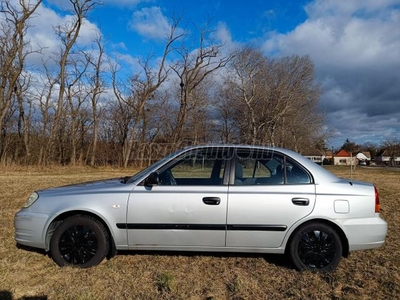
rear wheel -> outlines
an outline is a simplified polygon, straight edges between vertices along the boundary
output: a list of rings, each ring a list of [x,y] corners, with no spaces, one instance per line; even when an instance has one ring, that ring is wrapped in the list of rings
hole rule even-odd
[[[98,265],[104,258],[107,254],[109,249],[109,236],[107,231],[101,222],[94,218],[86,215],[76,215],[66,219],[66,220],[57,227],[51,239],[50,246],[50,252],[53,259],[59,266],[64,266],[68,265],[86,268]]]
[[[296,268],[300,270],[329,271],[334,270],[340,262],[343,250],[342,244],[339,236],[335,230],[329,225],[315,222],[307,224],[299,228],[293,235],[289,245],[289,255]]]

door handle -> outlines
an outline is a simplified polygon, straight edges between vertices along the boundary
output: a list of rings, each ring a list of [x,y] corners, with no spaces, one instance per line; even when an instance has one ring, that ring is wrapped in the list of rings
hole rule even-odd
[[[303,206],[308,206],[309,204],[309,199],[307,198],[292,198],[292,203],[296,205]]]
[[[202,200],[204,201],[202,202],[208,205],[219,205],[221,201],[222,200],[218,197],[204,197]]]

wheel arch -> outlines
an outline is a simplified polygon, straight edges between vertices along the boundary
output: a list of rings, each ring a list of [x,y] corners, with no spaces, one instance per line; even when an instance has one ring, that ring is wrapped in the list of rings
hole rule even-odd
[[[116,255],[116,248],[114,238],[112,233],[106,221],[101,217],[93,212],[81,210],[72,210],[68,211],[62,213],[52,220],[47,229],[45,240],[45,250],[49,252],[50,246],[50,242],[53,234],[56,228],[66,219],[75,215],[86,215],[92,217],[101,222],[104,227],[107,231],[110,240],[109,241],[110,247],[108,251],[107,260]]]
[[[343,230],[340,226],[333,222],[329,220],[324,219],[320,219],[316,218],[318,219],[312,219],[308,220],[305,222],[298,225],[291,233],[289,237],[286,242],[285,251],[286,254],[287,252],[289,247],[286,246],[290,244],[290,243],[294,235],[297,231],[301,227],[311,223],[322,223],[331,227],[336,231],[340,238],[342,245],[343,251],[342,256],[344,257],[348,257],[349,253],[349,243],[347,238]]]

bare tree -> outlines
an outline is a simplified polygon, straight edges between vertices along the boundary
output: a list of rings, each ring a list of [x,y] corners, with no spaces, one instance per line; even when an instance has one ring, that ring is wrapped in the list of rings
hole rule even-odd
[[[4,118],[3,127],[0,133],[0,162],[5,165],[15,162],[15,143],[16,145],[15,135],[8,133],[15,132],[16,128],[16,115],[18,111],[18,104],[15,100],[14,96],[8,110]]]
[[[273,146],[290,147],[298,152],[308,144],[321,138],[323,117],[317,107],[320,92],[319,87],[314,81],[314,69],[311,60],[307,57],[292,56],[271,60],[267,59],[259,50],[249,47],[244,47],[236,55],[229,67],[223,83],[220,87],[221,96],[226,98],[228,108],[219,106],[219,111],[224,113],[225,127],[222,132],[227,132],[227,124],[236,124],[239,135],[236,140],[247,143],[267,144]],[[234,125],[230,126],[230,133],[234,132]],[[229,119],[235,121],[229,123]]]
[[[126,82],[119,82],[117,78],[119,67],[117,63],[110,61],[109,65],[111,72],[113,94],[114,94],[115,99],[109,100],[108,111],[109,118],[113,120],[110,130],[113,132],[111,142],[117,149],[117,155],[120,156],[118,160],[119,164],[123,165],[125,154],[125,148],[124,146],[127,142],[129,132],[129,128],[131,121],[134,117],[135,113],[133,107],[127,104],[127,99],[122,90],[128,90],[128,87],[126,87]]]
[[[361,149],[359,150],[364,151],[368,151],[370,154],[372,159],[374,160],[379,150],[377,145],[371,142],[367,142],[360,145]]]
[[[32,129],[31,126],[31,120],[34,108],[34,104],[31,95],[28,91],[28,89],[31,85],[30,83],[31,79],[31,75],[26,73],[22,73],[17,83],[15,92],[15,96],[17,100],[19,109],[18,124],[18,137],[22,141],[24,148],[24,159],[26,163],[31,163],[31,138],[30,134]],[[18,151],[19,147],[16,147],[16,151]],[[18,154],[14,156],[18,159]]]
[[[166,66],[166,60],[169,53],[171,52],[173,43],[183,35],[181,34],[176,35],[176,30],[180,20],[175,20],[172,24],[169,32],[162,56],[160,60],[157,68],[153,69],[151,65],[154,56],[151,55],[144,59],[139,59],[139,64],[141,68],[141,71],[133,75],[129,80],[128,91],[123,92],[117,83],[116,78],[116,67],[113,68],[113,90],[119,105],[130,106],[130,111],[134,112],[133,118],[129,121],[130,128],[127,139],[125,140],[123,152],[123,166],[127,168],[130,158],[135,140],[138,136],[138,131],[140,126],[143,125],[145,115],[144,113],[147,102],[152,98],[154,94],[166,80],[169,74],[169,70]]]
[[[223,143],[231,143],[236,141],[237,135],[236,131],[238,127],[235,121],[235,115],[238,110],[234,107],[228,97],[225,97],[225,94],[229,92],[228,90],[221,90],[216,96],[214,103],[215,108],[216,106],[216,115],[219,125],[216,130],[219,136],[219,140]]]
[[[48,142],[48,138],[53,120],[55,108],[54,104],[52,100],[55,92],[55,88],[54,88],[57,83],[57,78],[54,77],[46,66],[46,62],[43,63],[44,69],[44,74],[41,74],[41,84],[34,87],[35,91],[34,93],[38,104],[41,117],[41,125],[38,134],[39,144],[38,165],[47,164],[48,154],[46,149]]]
[[[102,78],[102,74],[104,61],[104,51],[105,51],[102,38],[99,34],[95,40],[98,51],[96,59],[92,56],[87,56],[88,62],[92,65],[93,71],[93,75],[90,76],[89,81],[91,88],[90,92],[90,96],[92,112],[93,125],[92,140],[92,149],[90,159],[90,165],[95,166],[97,148],[99,127],[99,110],[98,105],[99,99],[101,95],[104,91],[105,85]]]
[[[266,102],[269,115],[266,121],[266,127],[268,134],[269,143],[274,146],[276,143],[276,132],[279,127],[294,134],[295,132],[290,128],[301,129],[303,133],[302,136],[307,133],[309,137],[322,123],[322,116],[317,107],[320,94],[319,86],[315,82],[314,66],[311,60],[308,56],[301,57],[296,56],[286,57],[271,62],[270,67],[269,77],[266,94],[267,96]],[[285,125],[290,127],[289,130],[285,129]],[[318,126],[312,126],[315,122]],[[286,139],[281,137],[282,141]]]
[[[245,141],[253,144],[257,143],[258,132],[264,124],[259,122],[260,115],[258,102],[265,82],[267,67],[267,60],[260,51],[255,50],[249,47],[246,47],[239,51],[233,60],[231,66],[232,70],[226,80],[225,95],[234,101],[239,101],[244,103],[246,115],[242,113],[242,120],[247,123],[242,124],[242,128],[248,128],[248,133],[244,135],[249,137]],[[244,115],[248,118],[243,118]]]
[[[318,109],[319,88],[314,79],[314,67],[310,58],[297,56],[269,59],[258,49],[247,47],[225,54],[224,45],[213,41],[208,22],[195,36],[180,32],[179,26],[180,19],[173,21],[161,57],[157,58],[151,54],[138,60],[139,69],[126,79],[120,79],[121,73],[117,61],[109,62],[109,70],[104,62],[106,52],[100,34],[94,41],[94,48],[90,51],[80,48],[77,42],[84,23],[89,13],[98,2],[94,0],[69,0],[72,5],[72,17],[54,28],[60,43],[59,50],[44,63],[40,74],[33,80],[25,65],[26,56],[33,52],[24,38],[29,25],[28,20],[42,1],[19,0],[19,6],[11,0],[1,0],[0,53],[0,159],[30,163],[36,161],[40,165],[52,162],[77,164],[86,163],[91,165],[112,163],[127,167],[133,157],[140,159],[140,165],[152,162],[151,155],[160,156],[165,148],[171,151],[185,143],[202,143],[218,139],[224,142],[238,142],[266,144],[285,147],[300,151],[322,138],[321,131],[323,116]],[[108,75],[111,79],[112,96],[105,92]],[[181,40],[183,44],[176,48],[177,40]],[[174,52],[172,63],[167,62]],[[215,82],[223,81],[217,88]]]
[[[18,6],[14,6],[11,0],[2,0],[0,6],[0,12],[4,18],[1,23],[0,34],[0,130],[4,132],[4,120],[12,103],[12,99],[20,86],[20,93],[23,89],[20,84],[24,83],[23,79],[19,82],[22,72],[24,71],[26,58],[32,51],[26,47],[28,43],[25,39],[29,19],[43,1],[39,0],[31,2],[31,1],[20,0]],[[0,135],[0,153],[2,152],[1,145],[3,144],[1,140],[2,135]]]
[[[390,160],[390,165],[394,166],[394,165],[399,162],[396,162],[396,158],[400,157],[400,140],[396,138],[389,138],[382,142],[382,147],[385,153],[385,155],[389,156]]]
[[[177,146],[181,140],[182,141],[184,129],[191,109],[192,111],[196,105],[196,101],[199,98],[194,97],[195,91],[204,80],[219,69],[224,68],[232,58],[233,54],[222,55],[222,50],[223,44],[217,44],[208,46],[209,42],[208,37],[211,32],[207,29],[208,23],[204,28],[200,28],[200,35],[197,49],[193,50],[184,45],[179,49],[177,49],[177,52],[180,57],[171,67],[174,72],[178,76],[180,89],[179,104],[179,110],[177,114],[172,140]]]
[[[83,23],[88,14],[98,2],[89,0],[71,0],[73,17],[72,21],[56,26],[55,30],[61,42],[59,57],[54,59],[58,62],[59,70],[57,80],[59,87],[57,100],[57,104],[48,142],[46,152],[51,152],[54,145],[56,137],[59,131],[64,113],[64,104],[68,73],[69,59],[74,46],[75,46]]]
[[[314,70],[314,66],[309,57],[290,56],[272,62],[270,66],[271,70],[267,88],[267,96],[266,100],[268,104],[267,108],[269,112],[265,122],[266,140],[272,146],[278,145],[282,147],[289,147],[298,152],[319,140],[326,133],[322,130],[323,120],[323,115],[317,107],[320,94],[319,86],[315,83]]]
[[[79,139],[78,134],[86,129],[81,127],[85,123],[84,120],[86,118],[85,114],[84,105],[91,93],[86,91],[85,82],[82,82],[82,78],[86,72],[89,65],[89,60],[77,60],[70,59],[70,66],[73,67],[73,72],[66,77],[66,86],[65,97],[67,101],[68,109],[69,122],[70,134],[68,135],[71,142],[71,148],[70,161],[72,165],[76,165],[76,159],[78,143]]]

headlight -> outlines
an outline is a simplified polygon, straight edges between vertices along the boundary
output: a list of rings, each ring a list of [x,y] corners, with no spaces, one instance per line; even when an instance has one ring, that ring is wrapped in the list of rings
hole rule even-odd
[[[23,207],[26,208],[31,206],[39,197],[38,193],[37,192],[33,192],[29,197]]]

